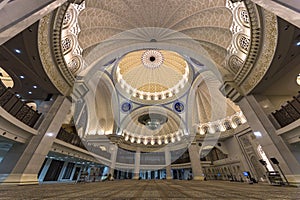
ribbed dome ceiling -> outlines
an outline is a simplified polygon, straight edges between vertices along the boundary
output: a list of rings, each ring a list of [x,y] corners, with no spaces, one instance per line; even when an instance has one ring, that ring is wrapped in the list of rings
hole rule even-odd
[[[135,97],[138,97],[142,99],[149,100],[164,99],[172,96],[179,92],[184,86],[187,81],[188,81],[189,69],[187,62],[185,61],[183,57],[175,52],[162,50],[155,50],[151,49],[149,50],[141,50],[129,53],[123,57],[120,61],[116,70],[117,79],[123,89],[124,89],[130,94]]]
[[[81,30],[79,37],[79,42],[83,50],[83,55],[88,64],[98,57],[94,56],[92,59],[89,54],[99,43],[106,43],[104,54],[113,49],[119,49],[127,45],[144,42],[156,41],[161,42],[170,43],[175,41],[182,46],[186,46],[189,44],[184,44],[188,38],[192,39],[205,49],[216,64],[224,67],[227,50],[232,40],[232,35],[230,28],[233,19],[231,11],[226,6],[226,0],[166,0],[164,1],[158,0],[85,0],[86,8],[79,14],[79,23]],[[121,37],[117,37],[125,31],[138,29],[139,28],[145,28],[142,30],[136,31]],[[194,49],[200,48],[192,45]],[[156,27],[151,29],[145,27]],[[185,39],[182,35],[186,35]],[[99,50],[103,49],[103,45]],[[182,34],[175,34],[173,32]],[[172,32],[166,30],[172,30]]]

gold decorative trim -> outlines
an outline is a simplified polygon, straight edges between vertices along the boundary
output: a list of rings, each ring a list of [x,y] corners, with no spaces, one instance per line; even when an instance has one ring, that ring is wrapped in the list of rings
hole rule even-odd
[[[253,68],[253,65],[256,61],[258,56],[260,44],[261,42],[261,29],[260,18],[256,5],[249,0],[245,0],[244,2],[249,14],[251,27],[251,36],[250,40],[251,42],[246,59],[243,66],[237,75],[235,76],[234,81],[239,87],[245,79]]]
[[[264,23],[263,32],[263,43],[261,47],[260,53],[257,59],[257,61],[253,67],[251,72],[247,77],[241,86],[240,86],[244,93],[244,94],[248,94],[261,80],[269,68],[271,64],[276,51],[277,44],[278,38],[278,29],[277,16],[272,13],[266,10],[263,10],[262,14],[263,14]]]
[[[52,47],[51,42],[51,28],[50,28],[53,15],[52,14],[48,14],[40,20],[39,24],[38,35],[38,48],[41,61],[44,69],[53,85],[58,89],[58,91],[64,95],[66,95],[69,93],[71,85],[70,85],[66,82],[64,77],[63,77],[55,60],[52,53],[51,48]]]

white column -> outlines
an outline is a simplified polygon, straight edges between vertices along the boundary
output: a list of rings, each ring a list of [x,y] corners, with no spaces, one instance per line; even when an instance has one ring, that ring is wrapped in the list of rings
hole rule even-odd
[[[110,168],[109,172],[113,178],[114,172],[114,170],[115,168],[117,155],[118,147],[116,144],[112,144],[110,147],[111,153],[111,159],[110,159],[111,161]]]
[[[166,179],[169,180],[173,178],[171,172],[171,153],[169,149],[169,148],[166,147],[165,150],[165,157],[166,173]]]
[[[134,171],[134,175],[133,179],[137,180],[139,179],[140,163],[140,148],[137,148],[136,152],[135,153],[135,158]]]
[[[200,160],[199,149],[195,142],[194,144],[193,142],[189,147],[188,149],[189,151],[189,153],[191,164],[193,176],[193,180],[204,180],[203,171],[202,173],[202,168]]]
[[[0,173],[0,177],[2,177],[2,184],[38,184],[38,179],[37,175],[49,151],[50,150],[63,121],[71,106],[71,102],[67,98],[63,96],[58,96],[45,116],[41,124],[38,129],[38,135],[32,137],[32,138],[28,143],[24,144],[18,144],[13,146],[12,149],[5,157],[2,161],[0,167],[0,172],[6,174],[1,174]],[[7,176],[3,179],[4,175]]]
[[[281,137],[277,135],[276,130],[271,122],[256,99],[253,95],[249,95],[245,97],[238,103],[245,116],[247,119],[249,125],[254,132],[259,132],[259,136],[256,138],[264,150],[268,158],[275,157],[279,162],[280,166],[287,178],[289,182],[293,184],[293,183],[298,184],[300,183],[300,165],[293,154],[287,146]],[[272,166],[276,169],[276,167]]]

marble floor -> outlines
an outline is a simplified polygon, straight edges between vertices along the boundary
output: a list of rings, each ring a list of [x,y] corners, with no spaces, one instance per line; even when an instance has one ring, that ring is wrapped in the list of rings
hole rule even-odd
[[[136,199],[181,199],[212,199],[216,200],[221,199],[229,199],[233,200],[240,199],[258,199],[271,200],[278,199],[282,200],[287,199],[300,199],[300,188],[279,186],[271,186],[267,184],[251,184],[235,182],[215,181],[201,181],[163,180],[151,180],[147,181],[141,180],[121,180],[117,181],[88,183],[66,184],[45,184],[37,185],[15,186],[0,186],[0,199],[113,199],[117,200]]]

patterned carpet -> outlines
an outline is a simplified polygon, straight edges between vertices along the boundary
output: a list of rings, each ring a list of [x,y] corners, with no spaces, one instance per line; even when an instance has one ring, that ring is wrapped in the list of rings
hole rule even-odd
[[[251,185],[246,183],[229,182],[221,181],[206,181],[202,182],[198,181],[188,181],[174,180],[170,181],[162,180],[151,180],[147,181],[139,180],[121,180],[119,181],[88,183],[66,184],[49,184],[18,186],[0,186],[0,199],[113,199],[118,200],[153,199],[203,199],[229,199],[233,200],[240,199],[262,199],[267,200],[282,199],[300,199],[300,188],[292,187],[271,186],[266,184],[255,184]]]

